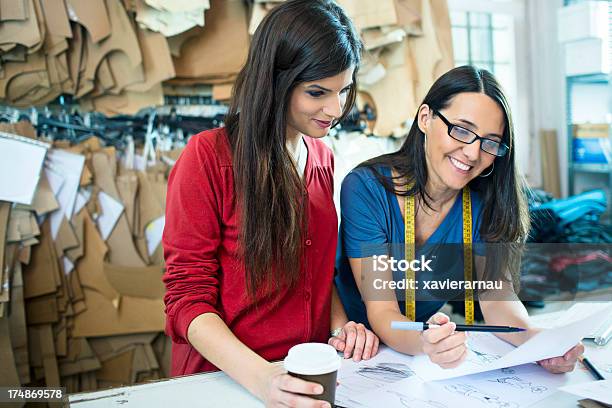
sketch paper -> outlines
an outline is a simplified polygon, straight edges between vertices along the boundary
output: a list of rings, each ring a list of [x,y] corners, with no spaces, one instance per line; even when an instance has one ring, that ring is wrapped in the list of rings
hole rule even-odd
[[[355,397],[363,407],[396,407],[451,408],[467,406],[475,408],[521,408],[530,406],[556,392],[557,388],[570,382],[569,376],[551,374],[541,367],[535,364],[528,364],[510,368],[506,368],[437,382],[426,382],[416,376],[391,384],[387,387]]]
[[[551,328],[563,323],[567,323],[579,319],[586,313],[591,313],[595,310],[600,311],[610,306],[610,302],[581,302],[573,305],[570,309],[530,316],[530,320],[536,327]],[[585,351],[585,355],[597,368],[606,378],[612,378],[612,346],[598,346],[594,347],[587,347]],[[605,318],[605,313],[600,315]],[[591,338],[590,334],[587,338]]]
[[[517,349],[490,333],[468,332],[469,356],[461,366],[455,369],[445,370],[430,361],[427,356],[410,356],[396,352],[389,348],[381,346],[378,355],[369,360],[356,363],[351,360],[344,360],[338,375],[339,386],[336,392],[336,405],[350,407],[404,407],[449,408],[457,406],[515,408],[527,407],[547,397],[559,387],[568,384],[569,375],[552,375],[536,364],[524,364],[562,354],[578,342],[581,336],[597,325],[601,315],[612,311],[597,309],[589,316],[583,312],[583,320],[562,324],[561,313],[540,318],[552,321],[557,328],[544,331]],[[604,348],[587,348],[586,354],[602,371],[612,373],[612,347]],[[440,372],[448,377],[439,381],[428,381],[440,377]]]
[[[451,378],[494,369],[500,367],[489,368],[498,360],[516,348],[513,345],[509,344],[490,333],[478,332],[468,332],[468,354],[465,360],[460,366],[453,369],[443,369],[431,361],[427,355],[420,355],[415,357],[415,362],[413,367],[420,377],[427,381],[447,378]]]
[[[403,380],[414,375],[414,371],[410,367],[415,357],[397,352],[385,346],[381,346],[377,355],[369,360],[365,360],[357,363],[350,359],[343,359],[341,368],[338,373],[338,382],[341,384],[337,387],[336,394],[336,404],[341,406],[352,407],[360,406],[355,397],[388,385],[388,384]]]
[[[444,369],[432,363],[427,356],[417,356],[413,367],[418,375],[426,381],[446,379],[533,362],[562,355],[574,346],[600,324],[602,313],[612,313],[612,306],[604,311],[597,311],[577,321],[544,330],[516,348],[500,340],[498,343],[491,340],[492,334],[486,342],[484,336],[473,337],[474,333],[470,333],[469,337],[477,340],[469,342],[470,350],[467,359],[458,367],[451,369]]]

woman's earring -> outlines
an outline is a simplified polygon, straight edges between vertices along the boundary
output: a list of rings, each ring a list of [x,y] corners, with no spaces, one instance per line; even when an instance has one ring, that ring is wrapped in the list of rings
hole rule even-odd
[[[494,170],[494,166],[495,162],[494,161],[491,167],[491,170],[485,175],[480,175],[478,176],[484,178],[490,176]]]

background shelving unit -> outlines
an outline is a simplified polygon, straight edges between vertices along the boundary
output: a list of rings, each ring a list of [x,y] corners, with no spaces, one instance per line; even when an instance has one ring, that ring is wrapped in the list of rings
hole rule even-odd
[[[612,86],[611,75],[599,74],[590,75],[570,76],[566,77],[567,120],[568,162],[568,180],[569,186],[568,190],[570,195],[578,193],[575,187],[575,179],[576,173],[608,174],[610,193],[612,193],[612,164],[584,163],[575,163],[573,155],[573,124],[574,126],[572,103],[572,97],[575,87],[582,84],[591,85],[600,85],[608,88],[608,100],[601,103],[608,103],[608,110],[612,113]],[[612,145],[612,125],[610,124],[608,134]]]
[[[608,189],[608,197],[612,196],[612,163],[605,164],[593,163],[585,163],[575,162],[573,147],[573,125],[576,124],[574,113],[576,109],[573,105],[573,95],[577,88],[581,86],[601,86],[608,90],[605,93],[606,97],[595,102],[607,105],[608,119],[608,137],[612,146],[612,124],[609,117],[612,113],[612,73],[608,74],[601,73],[596,74],[571,76],[566,76],[566,101],[567,135],[568,173],[568,193],[571,195],[580,193],[583,189],[578,188],[579,183],[576,182],[577,177],[581,180],[589,176],[601,178],[601,175],[607,175],[607,185],[600,186]],[[612,7],[608,8],[608,33],[609,39],[608,44],[609,48],[608,57],[612,60]],[[564,0],[566,6],[584,1],[585,0]],[[608,202],[608,218],[609,219],[612,212],[612,203]]]

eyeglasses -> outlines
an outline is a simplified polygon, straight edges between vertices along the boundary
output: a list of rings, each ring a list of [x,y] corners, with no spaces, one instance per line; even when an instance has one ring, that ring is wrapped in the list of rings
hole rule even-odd
[[[472,144],[477,140],[481,140],[480,149],[489,154],[500,157],[505,155],[508,152],[509,148],[505,143],[496,141],[488,138],[482,137],[471,131],[460,126],[453,124],[447,119],[437,110],[432,111],[448,126],[448,135],[452,138],[460,142],[467,144]]]

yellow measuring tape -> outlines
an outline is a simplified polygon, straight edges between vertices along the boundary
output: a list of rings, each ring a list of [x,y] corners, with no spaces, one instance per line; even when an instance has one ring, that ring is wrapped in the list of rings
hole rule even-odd
[[[464,264],[464,281],[471,281],[473,275],[472,240],[472,224],[471,197],[469,187],[465,186],[462,193],[463,224]],[[415,196],[405,197],[405,257],[407,261],[412,261],[415,257],[416,253],[415,244]],[[406,285],[405,294],[405,309],[406,317],[412,321],[416,321],[416,299],[414,285]],[[474,306],[473,289],[465,289],[465,323],[471,325],[474,321]],[[406,282],[415,282],[415,273],[411,268],[407,268],[405,275]]]

